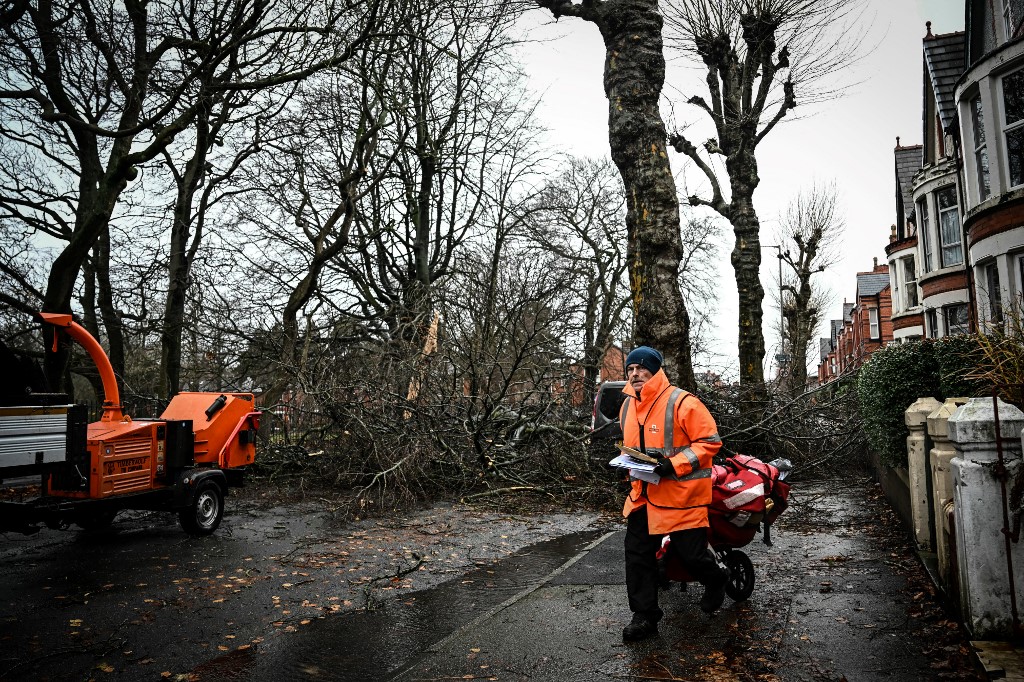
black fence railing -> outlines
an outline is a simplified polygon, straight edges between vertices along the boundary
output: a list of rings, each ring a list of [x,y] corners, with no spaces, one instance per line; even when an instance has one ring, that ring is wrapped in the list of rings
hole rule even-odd
[[[337,419],[314,407],[307,407],[290,403],[280,403],[273,406],[263,408],[260,431],[261,436],[269,446],[294,446],[309,447],[314,445],[319,448],[323,442],[332,440],[338,436],[340,429]]]

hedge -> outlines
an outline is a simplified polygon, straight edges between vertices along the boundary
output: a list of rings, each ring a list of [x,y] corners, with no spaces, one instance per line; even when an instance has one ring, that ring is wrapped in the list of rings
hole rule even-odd
[[[909,434],[904,419],[904,411],[918,398],[931,396],[942,402],[948,397],[979,395],[988,391],[980,382],[968,379],[966,374],[977,365],[979,349],[977,337],[968,335],[959,335],[936,340],[913,341],[887,346],[873,353],[859,372],[857,386],[860,409],[869,443],[878,452],[883,463],[890,466],[903,467],[907,463],[906,440]]]

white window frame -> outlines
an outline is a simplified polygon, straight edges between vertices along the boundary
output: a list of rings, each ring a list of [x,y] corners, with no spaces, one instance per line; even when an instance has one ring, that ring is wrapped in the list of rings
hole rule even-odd
[[[869,328],[869,335],[871,340],[879,340],[881,337],[880,323],[879,308],[875,307],[868,308]]]
[[[938,217],[937,225],[938,227],[940,266],[944,268],[963,264],[963,250],[960,217],[955,185],[949,185],[934,192]],[[956,230],[954,230],[955,238],[947,242],[944,227],[944,221],[955,219]],[[940,195],[948,195],[952,196],[953,201],[952,205],[941,209]],[[947,252],[951,254],[947,262]],[[953,254],[959,254],[955,258]]]
[[[916,266],[914,256],[912,255],[900,260],[903,269],[904,291],[904,309],[908,310],[919,306],[919,297],[917,287]]]
[[[974,158],[978,199],[979,203],[991,196],[991,180],[986,137],[984,126],[984,111],[980,94],[970,101],[970,112],[971,116],[974,150]]]
[[[930,213],[929,206],[929,195],[926,194],[920,198],[917,204],[917,219],[920,223],[918,231],[922,249],[924,272],[927,273],[932,271],[932,257],[931,240],[929,220]]]
[[[898,313],[904,310],[900,294],[901,290],[900,279],[900,266],[901,260],[897,260],[890,264],[889,270],[891,287],[893,294],[893,309],[894,313]]]
[[[1005,163],[1004,167],[1005,177],[1005,186],[1011,190],[1018,187],[1024,186],[1024,116],[1019,120],[1012,123],[1007,122],[1006,100],[1005,96],[1007,79],[1014,76],[1019,76],[1022,80],[1021,85],[1024,89],[1024,67],[1003,75],[999,80],[1000,84],[1000,100],[1002,129],[1001,133],[1004,149]],[[1018,136],[1019,142],[1021,159],[1018,178],[1016,184],[1011,176],[1010,157],[1010,145],[1009,138],[1011,134]]]
[[[926,334],[928,338],[934,339],[939,338],[940,334],[938,309],[932,308],[926,311],[925,319],[926,321]]]
[[[943,324],[945,328],[945,335],[950,336],[954,334],[965,334],[970,332],[970,324],[969,313],[966,302],[943,306],[942,311]],[[964,312],[964,322],[960,324],[953,324],[950,320],[950,315],[954,309],[962,309]]]
[[[1024,299],[1024,253],[1015,254],[1015,256],[1017,267],[1017,274],[1018,278],[1017,285],[1017,297]]]
[[[998,260],[993,260],[985,263],[981,266],[985,288],[985,298],[987,305],[987,317],[989,322],[997,324],[1002,322],[1003,318],[1003,307],[1001,293],[1001,286]]]

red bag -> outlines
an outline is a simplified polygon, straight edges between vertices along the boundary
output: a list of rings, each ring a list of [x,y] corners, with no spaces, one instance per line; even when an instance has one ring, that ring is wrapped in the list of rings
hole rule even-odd
[[[712,469],[712,501],[709,511],[711,544],[741,548],[752,540],[761,523],[765,523],[765,543],[771,545],[768,527],[786,508],[790,486],[779,479],[780,472],[777,468],[756,458],[744,455],[736,455],[726,459],[724,465],[715,465]]]

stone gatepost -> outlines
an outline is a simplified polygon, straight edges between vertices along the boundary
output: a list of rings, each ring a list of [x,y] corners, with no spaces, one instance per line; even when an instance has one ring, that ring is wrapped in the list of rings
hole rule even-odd
[[[919,549],[932,552],[932,531],[931,500],[928,485],[927,440],[927,416],[941,406],[934,397],[925,397],[917,400],[905,410],[905,422],[910,432],[907,441],[909,492],[912,517],[914,538]]]
[[[957,564],[962,618],[974,639],[1009,639],[1013,634],[1010,600],[1011,588],[1019,594],[1024,584],[1024,541],[1010,545],[1013,575],[1009,575],[1003,529],[1003,507],[1000,481],[996,475],[997,456],[993,400],[987,398],[972,398],[948,419],[948,435],[958,454],[950,461],[953,475]],[[1024,429],[1024,412],[999,400],[998,411],[1003,458],[1009,473],[1007,487],[1021,464],[1021,436]],[[1024,606],[1018,596],[1017,603]]]
[[[931,471],[933,520],[935,520],[935,534],[938,571],[940,582],[948,591],[950,576],[950,528],[947,512],[947,505],[951,505],[953,500],[953,481],[950,462],[956,453],[948,438],[948,425],[947,421],[956,409],[967,402],[968,398],[949,398],[927,417],[927,431],[932,444],[928,459]]]

